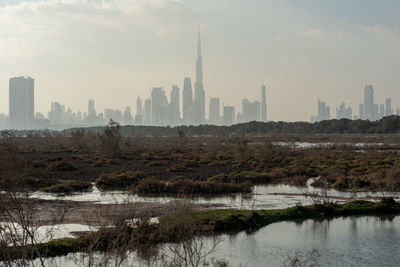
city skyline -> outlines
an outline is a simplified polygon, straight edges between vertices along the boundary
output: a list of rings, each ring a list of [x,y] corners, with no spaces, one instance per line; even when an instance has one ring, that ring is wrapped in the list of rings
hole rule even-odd
[[[326,120],[334,119],[365,120],[374,121],[379,120],[385,117],[393,115],[400,115],[400,107],[392,107],[392,98],[386,97],[384,102],[376,103],[375,94],[373,85],[365,85],[364,90],[363,100],[358,106],[358,113],[355,113],[356,109],[354,109],[344,101],[340,105],[336,107],[336,116],[332,116],[330,106],[325,102],[318,99],[317,108],[317,114],[310,117],[310,123]]]
[[[253,121],[267,121],[267,91],[265,83],[261,86],[260,101],[250,102],[247,98],[243,98],[241,112],[233,106],[223,104],[221,107],[219,97],[209,97],[208,119],[206,116],[206,95],[203,82],[203,63],[200,28],[198,34],[197,52],[195,63],[195,81],[193,87],[191,77],[184,77],[182,95],[182,100],[179,86],[173,85],[170,91],[169,100],[163,87],[153,87],[149,98],[145,99],[144,108],[140,96],[136,100],[136,114],[132,113],[133,108],[127,106],[123,111],[119,109],[107,108],[102,112],[97,112],[95,102],[92,98],[88,100],[87,111],[75,111],[57,101],[51,102],[49,111],[46,115],[39,112],[35,113],[34,106],[35,97],[34,92],[34,80],[30,77],[14,77],[9,80],[9,103],[10,108],[9,117],[0,116],[0,129],[9,128],[19,130],[44,129],[64,129],[72,127],[81,127],[106,125],[111,120],[127,125],[171,126],[208,124],[223,125],[229,125]]]
[[[354,0],[350,3],[340,1],[329,1],[323,5],[318,1],[312,0],[305,3],[292,1],[228,1],[137,1],[108,0],[104,1],[5,1],[0,4],[1,69],[0,74],[0,113],[8,113],[8,78],[22,75],[34,77],[38,89],[35,110],[46,114],[50,102],[57,101],[69,104],[72,110],[86,110],[87,100],[93,97],[99,110],[109,108],[122,110],[127,106],[135,107],[137,97],[146,98],[152,87],[163,87],[167,90],[176,84],[181,87],[182,76],[189,76],[195,83],[195,70],[193,66],[193,55],[196,50],[198,24],[202,32],[203,46],[204,84],[208,92],[223,99],[225,104],[240,107],[242,98],[246,96],[250,101],[259,100],[259,86],[265,81],[269,89],[268,95],[273,100],[268,107],[269,119],[289,121],[307,120],[314,111],[317,98],[329,100],[331,107],[339,106],[343,100],[355,110],[363,94],[359,88],[372,83],[382,96],[391,96],[394,106],[399,106],[400,84],[396,70],[399,69],[400,23],[397,14],[400,9],[400,3],[391,0],[383,2]],[[376,101],[382,103],[386,100],[382,98]]]
[[[123,111],[117,108],[105,108],[103,112],[96,113],[94,99],[88,99],[87,112],[74,111],[57,101],[51,102],[51,108],[47,116],[39,112],[34,113],[34,80],[30,77],[14,77],[9,79],[9,116],[0,113],[0,129],[10,128],[19,130],[31,129],[57,128],[62,129],[70,127],[106,125],[108,121],[113,120],[125,125],[171,126],[208,124],[221,125],[229,125],[254,121],[267,121],[267,89],[265,84],[261,85],[260,99],[250,102],[247,97],[242,98],[241,110],[232,105],[220,104],[220,97],[209,97],[208,112],[206,117],[206,95],[203,82],[203,61],[201,45],[200,27],[198,31],[197,52],[195,63],[195,81],[192,85],[191,77],[184,77],[182,88],[182,95],[179,85],[171,85],[169,100],[167,96],[168,92],[162,87],[152,87],[150,97],[146,99],[144,108],[140,96],[136,100],[136,107],[126,106]],[[377,120],[389,115],[400,115],[400,110],[392,108],[392,98],[386,98],[384,103],[380,104],[375,102],[373,85],[365,85],[364,90],[364,101],[359,104],[359,113],[357,117],[353,111],[351,105],[347,106],[344,100],[336,109],[336,117],[331,114],[330,106],[325,102],[318,99],[317,114],[310,117],[310,122],[334,119],[354,119]],[[136,109],[136,114],[131,112]]]

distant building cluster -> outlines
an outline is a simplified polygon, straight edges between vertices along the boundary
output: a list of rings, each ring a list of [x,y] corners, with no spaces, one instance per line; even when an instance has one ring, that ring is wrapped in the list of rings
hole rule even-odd
[[[318,99],[318,112],[317,116],[312,116],[310,120],[311,122],[315,122],[319,121],[328,120],[330,119],[330,106],[327,105],[326,102],[323,102]]]
[[[89,99],[87,112],[74,112],[69,108],[59,102],[52,102],[47,117],[43,114],[34,111],[34,80],[29,77],[18,77],[10,79],[9,90],[9,116],[0,113],[0,129],[10,128],[20,130],[49,128],[59,130],[74,127],[82,127],[106,125],[111,119],[123,125],[141,125],[164,126],[193,125],[209,124],[218,125],[229,125],[253,121],[267,121],[267,109],[266,86],[262,84],[261,91],[261,101],[251,101],[246,98],[242,100],[242,112],[236,112],[235,106],[223,105],[218,97],[211,97],[209,102],[208,119],[206,117],[206,100],[203,82],[203,67],[200,34],[197,47],[196,74],[194,85],[190,77],[184,77],[183,83],[182,98],[180,94],[180,87],[173,85],[168,98],[162,87],[152,87],[150,98],[143,100],[137,97],[136,106],[136,112],[135,116],[129,106],[123,111],[116,109],[105,109],[103,113],[96,112],[94,99]]]
[[[357,119],[368,120],[373,121],[378,120],[384,117],[394,115],[400,115],[400,110],[398,107],[395,112],[392,107],[392,103],[391,98],[386,98],[386,102],[381,104],[375,103],[374,96],[374,89],[372,85],[366,85],[364,89],[364,102],[359,104],[359,116],[354,115],[351,107],[346,105],[344,101],[340,106],[336,108],[336,119]],[[330,119],[330,107],[324,102],[318,101],[318,111],[317,115],[310,118],[310,122],[315,122]]]

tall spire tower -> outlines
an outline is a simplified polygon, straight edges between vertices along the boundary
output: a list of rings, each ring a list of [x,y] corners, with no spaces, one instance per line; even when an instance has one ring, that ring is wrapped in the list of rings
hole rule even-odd
[[[199,88],[203,89],[203,74],[202,63],[201,44],[201,40],[200,31],[199,29],[198,36],[198,43],[197,50],[196,69],[196,84],[198,84]]]
[[[199,28],[198,35],[197,57],[196,62],[196,71],[195,92],[195,97],[194,101],[195,107],[195,116],[193,117],[196,117],[195,122],[197,124],[203,124],[205,121],[205,92],[203,88],[203,70],[202,63],[201,42],[200,30]]]

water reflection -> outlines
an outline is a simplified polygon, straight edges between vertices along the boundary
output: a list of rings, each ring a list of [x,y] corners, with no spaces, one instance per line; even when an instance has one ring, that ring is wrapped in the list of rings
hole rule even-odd
[[[210,257],[227,259],[233,267],[241,265],[252,266],[280,266],[287,258],[297,254],[304,255],[308,253],[313,249],[317,249],[319,254],[318,263],[322,266],[397,266],[400,261],[400,217],[389,216],[377,217],[368,216],[362,217],[351,217],[334,218],[327,220],[305,220],[301,222],[282,222],[269,225],[249,234],[242,232],[234,234],[221,234],[222,240],[217,250]],[[53,262],[54,266],[81,266],[71,259],[74,253],[66,257],[58,257]],[[147,262],[139,259],[138,255],[132,255],[123,266],[147,266]],[[151,254],[156,258],[157,253]]]
[[[31,193],[28,197],[35,198],[52,200],[89,201],[104,204],[114,204],[129,203],[148,202],[165,203],[173,201],[188,201],[198,204],[203,204],[218,205],[229,208],[246,209],[276,209],[290,207],[298,204],[307,205],[312,204],[312,199],[305,197],[304,193],[321,193],[320,189],[314,188],[310,185],[314,178],[308,180],[307,187],[302,187],[279,184],[254,186],[251,194],[235,194],[219,196],[194,196],[186,198],[175,197],[168,195],[144,195],[130,194],[125,191],[119,191],[103,192],[94,187],[91,192],[68,195],[63,195],[39,192]],[[390,193],[366,192],[344,192],[331,189],[327,193],[335,202],[343,202],[356,199],[373,199],[377,197],[388,196],[392,196],[396,199],[400,199],[400,192]]]
[[[279,266],[286,257],[298,251],[305,252],[313,248],[318,248],[321,258],[321,266],[398,266],[399,261],[400,241],[399,237],[400,225],[399,217],[388,216],[386,217],[355,217],[337,218],[323,221],[307,220],[301,223],[285,222],[269,225],[250,235],[242,232],[233,237],[229,236],[230,241],[224,243],[223,252],[219,255],[232,259],[233,264],[247,263],[251,266],[266,266],[264,262],[268,262],[267,266]]]

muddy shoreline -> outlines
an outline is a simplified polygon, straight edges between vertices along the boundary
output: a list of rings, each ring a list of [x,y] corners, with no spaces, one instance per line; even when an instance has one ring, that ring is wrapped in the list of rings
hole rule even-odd
[[[166,203],[141,202],[118,204],[101,204],[90,201],[51,200],[34,199],[31,198],[27,199],[20,199],[21,203],[30,203],[26,207],[30,209],[34,219],[34,225],[38,226],[60,224],[81,224],[93,226],[104,226],[112,224],[120,220],[132,219],[145,217],[149,218],[154,217],[158,217],[181,208],[184,206],[196,210],[213,209],[223,207],[223,205],[211,204],[199,204],[187,203],[183,201],[173,201]],[[8,221],[3,219],[9,216],[1,216],[4,223]]]

